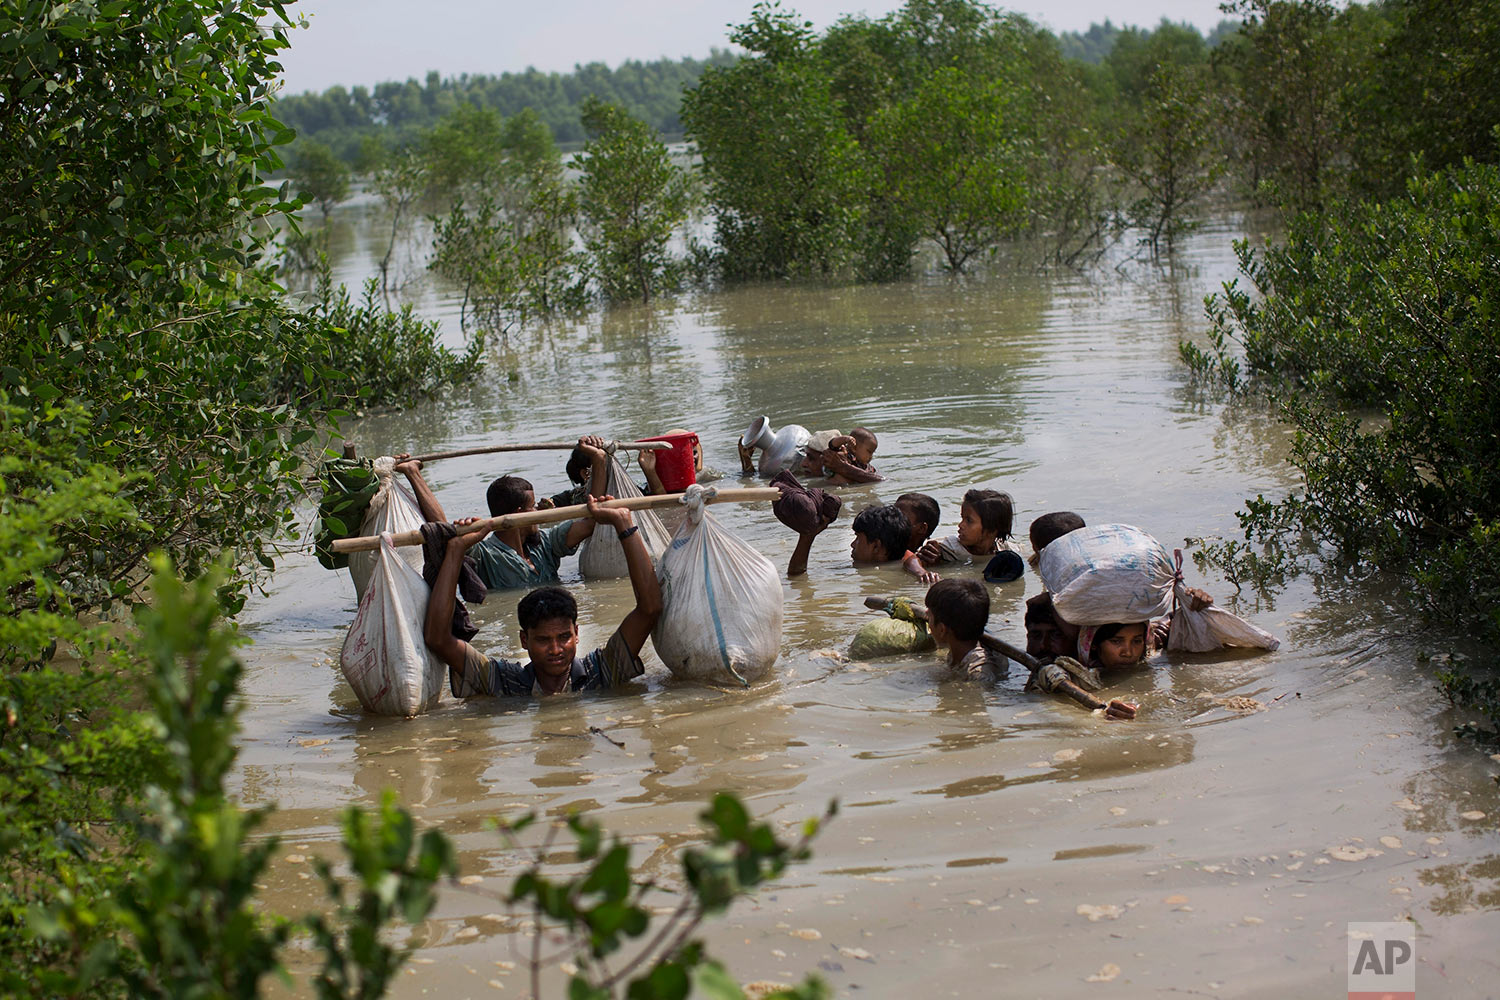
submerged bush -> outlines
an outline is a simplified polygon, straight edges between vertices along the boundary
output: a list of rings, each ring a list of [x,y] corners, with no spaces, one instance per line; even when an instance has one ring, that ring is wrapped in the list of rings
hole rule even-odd
[[[1398,573],[1410,579],[1434,616],[1469,628],[1490,642],[1500,638],[1500,412],[1495,388],[1500,378],[1500,169],[1473,162],[1410,180],[1405,196],[1380,203],[1344,202],[1322,215],[1300,217],[1282,247],[1236,248],[1251,289],[1232,283],[1210,300],[1211,348],[1183,345],[1183,356],[1196,371],[1238,391],[1261,391],[1296,431],[1291,460],[1302,475],[1302,488],[1279,502],[1254,501],[1239,515],[1248,538],[1270,538],[1301,529],[1356,564]]]

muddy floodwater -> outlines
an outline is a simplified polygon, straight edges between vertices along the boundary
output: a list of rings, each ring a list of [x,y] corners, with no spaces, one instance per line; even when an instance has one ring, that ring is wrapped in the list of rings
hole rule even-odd
[[[502,813],[587,811],[634,842],[643,872],[670,883],[703,803],[724,788],[788,831],[838,798],[842,812],[815,842],[813,858],[703,930],[708,943],[742,981],[794,982],[815,971],[841,996],[1325,997],[1344,994],[1349,922],[1414,921],[1418,996],[1500,996],[1500,762],[1450,733],[1455,722],[1422,655],[1464,650],[1460,637],[1423,632],[1394,588],[1322,573],[1261,596],[1189,567],[1188,579],[1283,640],[1274,654],[1157,657],[1113,690],[1141,704],[1138,721],[1112,724],[1062,700],[1023,694],[1020,668],[998,685],[947,680],[935,655],[849,663],[834,655],[870,617],[866,595],[921,597],[925,588],[896,567],[851,566],[849,515],[911,489],[937,497],[950,533],[965,489],[994,486],[1014,495],[1019,529],[1054,508],[1141,526],[1174,548],[1192,536],[1236,536],[1242,498],[1290,489],[1289,433],[1257,409],[1229,408],[1188,385],[1176,344],[1204,332],[1202,296],[1235,273],[1230,240],[1247,232],[1244,218],[1228,214],[1193,236],[1172,268],[1143,265],[858,288],[755,287],[708,293],[515,333],[494,345],[480,381],[400,414],[365,417],[350,430],[362,455],[433,451],[598,433],[623,439],[685,425],[701,434],[708,464],[738,486],[735,438],[756,415],[818,429],[872,427],[886,483],[840,489],[846,512],[815,544],[806,577],[786,582],[782,654],[770,679],[740,691],[676,682],[647,646],[647,676],[625,693],[528,701],[451,699],[412,721],[364,715],[336,663],[356,602],[349,576],[294,555],[241,617],[251,638],[236,792],[246,805],[276,804],[270,827],[285,840],[268,882],[270,906],[289,913],[322,904],[307,858],[338,856],[339,811],[394,789],[418,818],[454,838],[469,885],[445,889],[433,915],[412,932],[419,947],[394,996],[524,997],[529,924],[495,900],[521,866],[485,822]],[[565,451],[434,462],[428,476],[450,516],[484,513],[485,485],[502,472],[527,476],[543,494],[563,488]],[[575,556],[561,570],[579,599],[583,650],[603,642],[632,603],[627,581],[581,582]],[[795,538],[763,504],[715,507],[714,516],[783,569]],[[384,248],[365,207],[335,214],[338,275],[355,281]],[[514,591],[473,607],[482,651],[517,656]],[[1019,643],[1024,599],[1041,589],[1031,574],[992,588],[992,631]],[[432,284],[412,291],[421,309],[456,330],[456,299]],[[1231,699],[1253,699],[1263,711],[1234,711]]]

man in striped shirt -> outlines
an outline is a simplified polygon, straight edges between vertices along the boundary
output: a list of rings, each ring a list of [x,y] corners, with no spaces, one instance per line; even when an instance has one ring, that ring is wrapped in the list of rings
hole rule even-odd
[[[520,639],[530,658],[528,663],[487,657],[451,633],[454,596],[465,552],[488,534],[483,531],[459,534],[448,541],[444,561],[432,589],[425,620],[425,638],[429,649],[449,666],[451,693],[460,698],[476,695],[537,697],[566,692],[619,687],[645,671],[639,655],[662,610],[662,598],[654,567],[629,509],[599,507],[608,497],[588,497],[590,518],[598,525],[614,528],[622,544],[636,603],[605,645],[582,657],[578,656],[577,604],[569,592],[557,586],[532,589],[518,604]]]

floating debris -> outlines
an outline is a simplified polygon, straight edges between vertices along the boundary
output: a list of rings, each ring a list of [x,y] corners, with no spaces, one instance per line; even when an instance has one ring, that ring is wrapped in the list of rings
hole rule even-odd
[[[1102,966],[1098,972],[1086,978],[1087,982],[1110,982],[1117,978],[1121,973],[1121,968],[1117,965],[1113,963],[1107,963]]]
[[[1075,911],[1079,916],[1084,916],[1091,922],[1097,922],[1104,919],[1113,920],[1118,919],[1125,911],[1124,907],[1113,904],[1094,905],[1090,904],[1079,904]]]

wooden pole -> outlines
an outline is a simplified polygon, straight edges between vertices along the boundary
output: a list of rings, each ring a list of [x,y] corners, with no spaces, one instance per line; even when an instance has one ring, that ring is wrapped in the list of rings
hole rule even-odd
[[[589,516],[587,504],[516,513],[481,519],[464,526],[455,526],[460,535],[485,530],[501,531],[510,528],[578,519]],[[600,505],[606,508],[622,508],[634,511],[667,508],[681,505],[684,493],[613,499]],[[705,499],[705,503],[773,501],[782,495],[775,487],[720,489]],[[374,551],[380,544],[379,536],[360,536],[333,541],[330,546],[332,552]],[[422,544],[422,538],[419,529],[393,535],[393,544],[397,546]]]
[[[1026,652],[986,632],[980,636],[980,643],[987,648],[1001,653],[1031,670],[1036,670],[1042,665],[1040,661]],[[886,610],[889,603],[888,599],[877,597],[867,597],[863,600],[867,607],[876,610]],[[924,607],[913,606],[913,616],[925,621],[929,621],[929,613]]]
[[[425,463],[445,459],[495,453],[537,450],[570,450],[576,447],[576,442],[541,442],[490,446],[413,456],[415,460]],[[638,441],[636,442],[614,442],[616,450],[668,450],[672,448],[671,443],[656,441]]]

